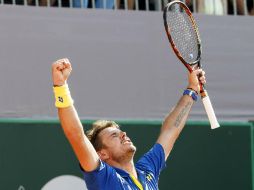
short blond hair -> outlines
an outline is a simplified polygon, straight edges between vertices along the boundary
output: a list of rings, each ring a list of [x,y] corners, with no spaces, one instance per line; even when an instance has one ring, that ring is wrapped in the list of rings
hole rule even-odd
[[[99,134],[102,130],[107,128],[110,127],[120,128],[118,124],[116,122],[109,120],[98,120],[92,124],[92,129],[88,131],[87,132],[87,136],[90,141],[94,147],[97,152],[103,148],[103,144],[101,140],[102,139],[97,138]]]

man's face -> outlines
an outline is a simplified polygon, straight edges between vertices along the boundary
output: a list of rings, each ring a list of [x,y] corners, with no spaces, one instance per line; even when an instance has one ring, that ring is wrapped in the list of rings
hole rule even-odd
[[[115,161],[122,161],[126,159],[132,159],[136,150],[136,148],[133,144],[130,139],[126,134],[126,133],[115,127],[110,127],[103,129],[98,135],[104,147],[103,149],[104,149],[108,152],[109,156],[109,158]]]

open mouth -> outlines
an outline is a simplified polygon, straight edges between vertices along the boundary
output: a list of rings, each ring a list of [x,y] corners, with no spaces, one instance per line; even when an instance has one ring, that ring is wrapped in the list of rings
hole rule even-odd
[[[120,143],[123,144],[128,144],[132,143],[131,140],[127,139],[124,140]]]

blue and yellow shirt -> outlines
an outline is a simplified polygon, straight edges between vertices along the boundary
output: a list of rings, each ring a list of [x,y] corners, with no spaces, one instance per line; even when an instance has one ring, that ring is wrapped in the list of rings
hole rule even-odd
[[[158,190],[158,185],[159,175],[161,170],[165,168],[165,156],[163,148],[160,144],[156,144],[144,155],[143,155],[135,165],[136,170],[138,175],[138,181],[132,176],[123,170],[111,166],[102,161],[100,163],[99,167],[95,170],[91,172],[87,172],[83,171],[84,179],[89,190]]]

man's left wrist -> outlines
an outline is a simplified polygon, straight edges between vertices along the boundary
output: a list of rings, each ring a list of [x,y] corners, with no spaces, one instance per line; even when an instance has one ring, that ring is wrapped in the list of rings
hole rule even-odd
[[[198,95],[196,91],[189,88],[188,88],[184,90],[183,95],[187,95],[191,97],[194,101],[197,101],[198,97]]]
[[[196,94],[199,94],[199,87],[189,85],[188,87],[187,85],[187,89],[188,89],[192,90],[196,92]]]

